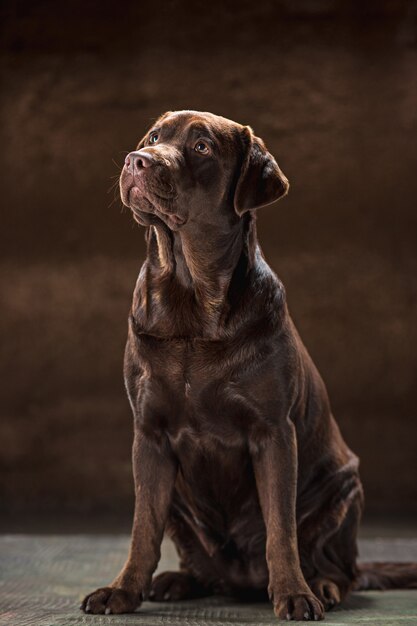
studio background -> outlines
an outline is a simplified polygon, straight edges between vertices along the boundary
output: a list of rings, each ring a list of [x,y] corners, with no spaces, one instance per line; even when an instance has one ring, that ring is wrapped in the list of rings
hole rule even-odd
[[[368,515],[407,517],[417,509],[416,464],[416,349],[417,47],[416,2],[338,2],[333,0],[240,2],[163,1],[126,3],[73,0],[66,3],[5,1],[2,5],[1,243],[0,504],[4,519],[16,523],[44,516],[58,526],[63,519],[130,519],[133,501],[130,454],[133,422],[122,381],[122,363],[131,295],[145,251],[143,232],[110,190],[126,155],[160,112],[186,108],[210,111],[249,125],[263,138],[291,183],[290,195],[281,202],[258,211],[258,233],[266,258],[286,285],[290,309],[302,337],[327,385],[335,415],[347,442],[360,457]]]

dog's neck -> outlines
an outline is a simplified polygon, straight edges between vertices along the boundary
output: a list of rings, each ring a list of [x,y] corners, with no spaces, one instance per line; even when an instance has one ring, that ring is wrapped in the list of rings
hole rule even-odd
[[[243,249],[243,229],[241,223],[237,223],[229,232],[219,233],[217,229],[208,226],[197,235],[186,231],[174,233],[173,251],[175,263],[174,270],[177,278],[183,286],[194,290],[196,301],[202,304],[206,309],[215,311],[222,306],[234,271]]]
[[[194,303],[196,318],[201,310],[201,318],[214,330],[219,326],[222,316],[230,306],[230,293],[244,288],[244,281],[240,272],[238,277],[236,271],[239,266],[246,272],[252,261],[256,239],[254,217],[248,216],[223,231],[207,225],[197,233],[191,229],[182,229],[178,231],[171,231],[161,223],[149,227],[147,234],[147,271],[141,274],[139,285],[138,302],[146,302],[146,319],[152,325],[162,316],[161,292],[166,288],[175,297],[191,298]],[[140,293],[146,294],[146,298],[140,297]]]
[[[165,273],[169,272],[174,280],[178,282],[183,288],[193,291],[197,303],[202,305],[206,309],[215,311],[221,307],[223,303],[235,268],[241,255],[244,246],[243,235],[243,222],[238,223],[222,232],[216,227],[208,225],[196,231],[186,229],[168,233],[154,226],[159,270]],[[152,247],[152,238],[149,243]]]

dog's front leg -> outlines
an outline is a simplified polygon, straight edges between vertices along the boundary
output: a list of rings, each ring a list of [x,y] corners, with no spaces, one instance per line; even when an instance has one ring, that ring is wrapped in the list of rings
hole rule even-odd
[[[135,508],[130,551],[125,565],[120,573],[108,587],[100,588],[85,598],[81,606],[86,613],[104,613],[108,614],[133,612],[140,604],[143,596],[147,594],[152,576],[160,557],[160,549],[176,476],[177,466],[167,439],[156,442],[147,438],[137,425],[133,447],[133,467],[135,486]]]
[[[253,451],[252,458],[259,498],[266,528],[266,556],[269,573],[269,596],[273,602],[275,614],[281,619],[294,620],[315,620],[322,619],[324,614],[322,605],[309,588],[301,570],[297,540],[296,516],[297,468],[297,445],[294,424],[287,418],[282,426],[275,429],[266,440]]]

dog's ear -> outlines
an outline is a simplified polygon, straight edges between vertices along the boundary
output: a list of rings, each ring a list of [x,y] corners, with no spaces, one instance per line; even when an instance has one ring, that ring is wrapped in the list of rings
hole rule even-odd
[[[262,140],[255,136],[251,128],[247,126],[243,128],[242,137],[244,148],[244,155],[240,173],[235,190],[234,201],[235,212],[240,216],[246,211],[259,208],[277,200],[287,193],[289,188],[289,182],[277,164],[274,158],[267,150]]]

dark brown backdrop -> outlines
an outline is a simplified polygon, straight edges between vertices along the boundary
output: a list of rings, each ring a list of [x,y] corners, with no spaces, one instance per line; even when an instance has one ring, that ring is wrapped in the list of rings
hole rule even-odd
[[[259,234],[268,260],[286,284],[291,310],[306,344],[326,380],[336,415],[347,441],[361,456],[369,512],[408,513],[416,506],[416,259],[415,240],[417,184],[417,69],[416,3],[408,2],[271,1],[247,2],[3,2],[1,186],[2,194],[1,241],[1,508],[8,512],[128,513],[132,502],[130,457],[131,417],[122,382],[122,359],[131,293],[144,252],[143,234],[108,190],[123,158],[155,117],[166,109],[193,108],[212,111],[251,125],[265,140],[293,185],[288,199],[259,213]]]

